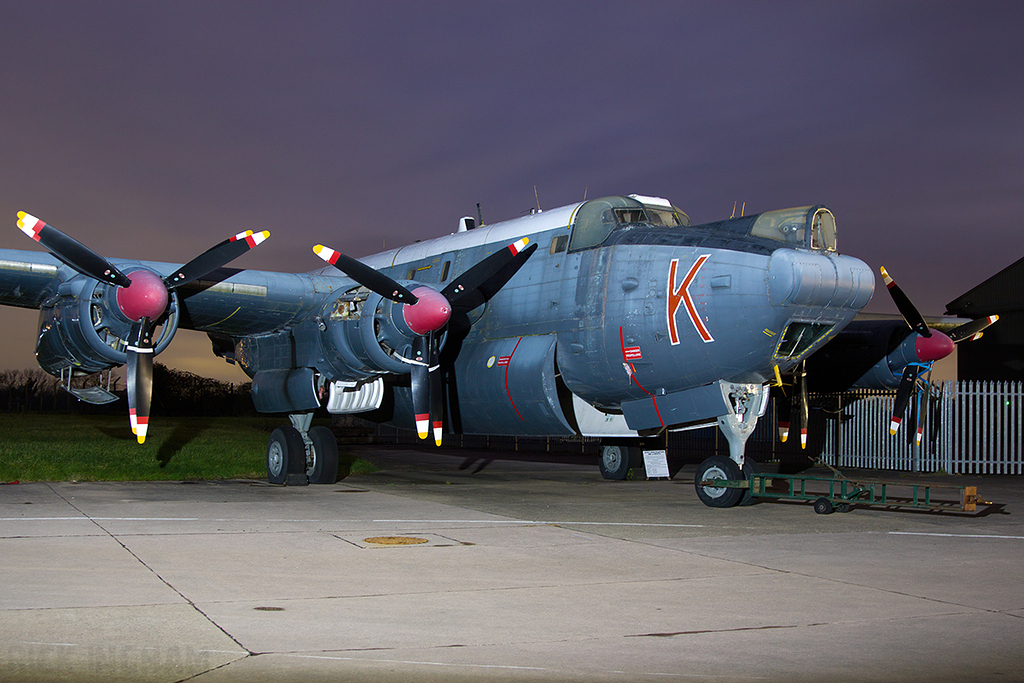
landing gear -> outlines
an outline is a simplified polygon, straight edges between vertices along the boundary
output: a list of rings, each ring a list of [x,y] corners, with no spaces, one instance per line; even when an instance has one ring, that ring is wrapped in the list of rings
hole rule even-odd
[[[267,470],[269,483],[275,484],[300,485],[313,484],[334,484],[337,479],[339,453],[336,439],[331,431],[324,426],[310,427],[313,413],[304,413],[289,415],[292,426],[277,428],[271,435],[267,450]]]
[[[704,481],[716,479],[727,480],[738,480],[742,478],[741,470],[732,459],[722,456],[712,456],[704,461],[698,468],[695,478],[695,486],[698,497],[704,504],[710,507],[721,508],[731,507],[739,504],[744,493],[743,489],[701,485]]]
[[[763,385],[723,384],[731,409],[730,414],[718,417],[718,425],[729,445],[730,457],[714,456],[705,460],[698,469],[695,479],[695,487],[699,498],[705,505],[721,508],[752,504],[754,500],[749,488],[704,486],[702,482],[715,479],[735,481],[744,480],[750,481],[756,472],[753,462],[746,461],[744,454],[745,444],[767,406],[768,387]]]
[[[609,480],[624,480],[628,478],[633,460],[637,456],[638,447],[625,446],[617,444],[607,444],[602,447],[599,463],[599,468],[603,478]]]
[[[310,484],[334,484],[337,479],[339,452],[336,438],[331,430],[321,425],[310,429],[308,434],[311,442],[307,459],[307,475]]]
[[[300,485],[306,483],[305,466],[305,446],[301,435],[298,430],[293,427],[282,427],[272,431],[267,450],[267,464],[268,480],[273,484],[281,484]]]

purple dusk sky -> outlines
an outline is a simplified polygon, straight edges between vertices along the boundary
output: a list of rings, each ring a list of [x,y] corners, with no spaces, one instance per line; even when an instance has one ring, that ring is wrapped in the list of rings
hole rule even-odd
[[[727,218],[737,201],[748,213],[822,202],[837,214],[840,250],[888,269],[926,315],[943,313],[944,304],[1024,255],[1024,4],[1018,1],[834,2],[558,2],[145,2],[1,1],[0,214],[0,248],[39,249],[14,227],[17,210],[31,212],[106,255],[183,262],[240,229],[271,230],[272,239],[237,262],[238,267],[303,272],[320,266],[310,247],[322,242],[356,256],[451,232],[480,202],[486,223],[516,217],[537,204],[547,209],[602,195],[637,193],[667,197],[699,223]],[[36,312],[0,308],[0,367],[33,367]],[[244,374],[210,355],[205,335],[182,332],[160,361],[195,372],[244,381]],[[870,311],[895,312],[880,283]]]

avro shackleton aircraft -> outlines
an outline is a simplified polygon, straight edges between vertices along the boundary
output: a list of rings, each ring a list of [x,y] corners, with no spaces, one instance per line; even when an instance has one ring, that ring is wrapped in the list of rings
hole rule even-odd
[[[103,402],[117,399],[108,390],[73,388],[71,378],[126,365],[130,424],[141,443],[147,434],[154,356],[166,348],[178,327],[207,332],[215,354],[239,365],[252,379],[252,399],[259,412],[287,414],[291,423],[272,432],[267,451],[268,477],[275,483],[335,483],[338,447],[329,429],[310,426],[314,412],[359,413],[442,440],[447,433],[603,437],[601,472],[608,479],[624,478],[644,439],[674,430],[717,425],[730,443],[730,457],[708,458],[696,477],[735,479],[751,471],[743,446],[766,407],[770,383],[794,370],[846,327],[872,296],[875,278],[865,262],[837,253],[834,215],[822,205],[780,210],[694,226],[686,214],[662,198],[631,195],[595,199],[486,226],[464,217],[456,233],[356,260],[322,244],[312,250],[331,266],[303,274],[238,270],[224,266],[268,237],[268,233],[239,233],[184,265],[105,258],[31,215],[19,213],[18,226],[50,252],[0,250],[0,304],[41,309],[36,351],[38,363],[84,401]],[[885,364],[895,386],[903,367],[926,360],[909,352],[894,360],[885,341],[875,345],[876,363]],[[696,487],[706,504],[723,508],[740,502],[740,490]],[[930,331],[926,326],[906,333],[919,341]]]

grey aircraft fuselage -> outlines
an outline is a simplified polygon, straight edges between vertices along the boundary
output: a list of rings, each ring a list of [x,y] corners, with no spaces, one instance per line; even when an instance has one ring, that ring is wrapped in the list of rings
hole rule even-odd
[[[360,259],[404,285],[441,289],[456,276],[493,253],[525,238],[537,250],[491,298],[438,332],[450,432],[548,436],[635,436],[722,422],[725,415],[751,425],[764,407],[765,385],[807,358],[847,325],[872,297],[875,276],[865,262],[835,252],[835,222],[824,206],[789,209],[694,226],[683,213],[662,199],[632,196],[597,199],[455,233]],[[253,399],[259,411],[298,414],[325,407],[332,412],[360,412],[402,427],[412,426],[413,410],[407,381],[414,337],[402,319],[402,307],[330,268],[299,275],[224,268],[173,293],[165,328],[182,327],[208,332],[217,354],[239,364],[253,380]],[[112,286],[84,277],[47,253],[0,249],[0,303],[42,309],[37,358],[51,374],[100,371],[124,363],[119,344],[127,324],[109,304]],[[175,272],[176,264],[110,259],[120,271],[149,270],[163,276]],[[155,342],[157,353],[170,341],[166,334]]]

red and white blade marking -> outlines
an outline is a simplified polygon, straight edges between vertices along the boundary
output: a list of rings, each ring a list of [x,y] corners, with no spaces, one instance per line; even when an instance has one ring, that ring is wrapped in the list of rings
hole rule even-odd
[[[143,444],[146,438],[148,429],[148,417],[139,417],[137,420],[137,426],[135,431],[137,438],[139,444]]]
[[[428,437],[430,429],[430,418],[429,414],[417,414],[415,417],[417,432],[420,439],[425,439]]]
[[[442,446],[443,422],[441,421],[433,421],[433,430],[435,442],[437,446]]]
[[[801,448],[804,449],[807,447],[808,433],[806,428],[801,428]]]
[[[326,262],[330,263],[331,265],[335,265],[341,253],[323,245],[317,245],[313,247],[314,253],[320,258]]]
[[[17,212],[18,219],[17,222],[18,227],[28,236],[38,242],[40,239],[39,233],[46,227],[46,223],[33,216],[22,211]]]
[[[891,419],[889,431],[890,431],[890,435],[895,435],[898,431],[901,425],[902,418],[893,416]]]
[[[516,242],[508,246],[513,255],[516,255],[525,248],[530,239],[524,237]]]
[[[138,416],[135,409],[129,409],[129,415],[131,430],[137,436],[138,444],[143,444],[147,435],[148,429],[148,416]]]
[[[884,267],[880,268],[884,283],[887,288],[891,289],[895,284],[894,280],[889,275]]]
[[[247,242],[250,248],[252,248],[260,244],[268,238],[270,234],[269,231],[263,231],[256,233],[250,230],[248,230],[231,237],[229,241],[233,242],[243,240]]]
[[[778,422],[778,430],[780,441],[784,443],[788,440],[790,429],[790,422]]]

